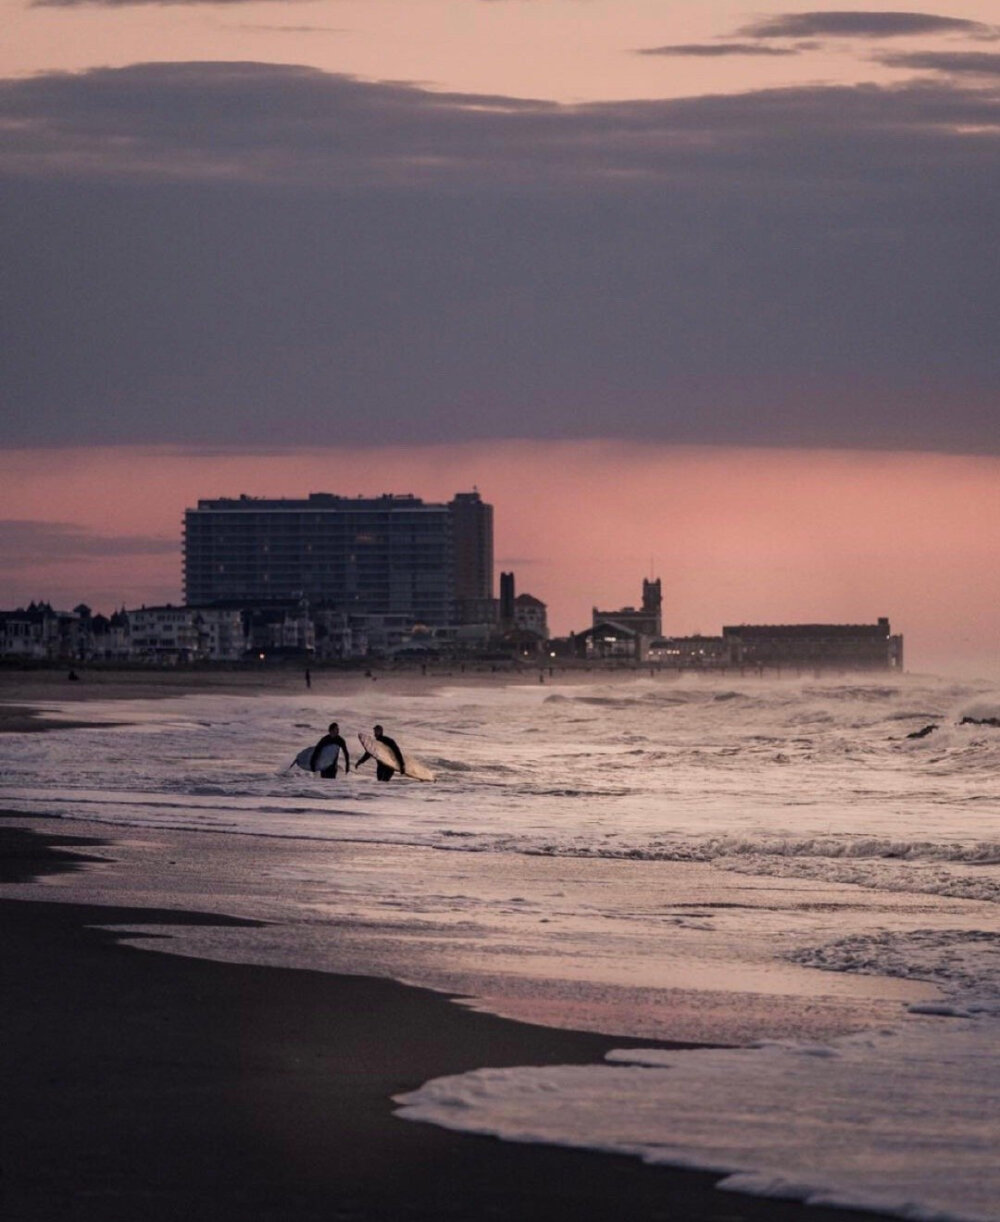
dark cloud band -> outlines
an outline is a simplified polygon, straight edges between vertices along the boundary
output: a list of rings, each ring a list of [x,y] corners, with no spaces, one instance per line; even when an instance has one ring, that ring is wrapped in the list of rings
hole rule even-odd
[[[985,78],[1000,77],[1000,52],[955,52],[937,51],[930,52],[898,53],[880,56],[880,62],[892,67],[938,72],[948,75],[981,77]]]
[[[1000,288],[993,261],[1000,215],[1000,92],[982,76],[912,81],[893,87],[795,88],[722,96],[572,106],[369,83],[291,65],[164,63],[0,82],[0,310],[2,437],[11,444],[151,442],[264,445],[455,441],[500,437],[617,437],[678,443],[857,445],[1000,452],[995,376]]]
[[[919,35],[956,33],[979,37],[992,35],[995,29],[983,23],[965,19],[911,12],[822,10],[796,14],[788,13],[762,19],[746,25],[739,30],[740,35],[761,38],[803,38],[833,36],[851,38],[887,38]]]
[[[798,48],[773,47],[762,43],[752,42],[717,42],[713,43],[679,44],[638,49],[636,54],[646,56],[716,58],[742,56],[783,57],[790,56],[800,53]]]
[[[958,165],[994,167],[992,145],[969,159],[963,129],[995,130],[1000,122],[1000,96],[995,91],[926,82],[889,88],[806,87],[694,98],[562,106],[553,103],[482,95],[434,93],[403,84],[371,84],[305,67],[249,63],[157,63],[0,82],[0,174],[31,179],[267,185],[290,188],[423,190],[479,193],[500,188],[529,192],[604,186],[622,195],[657,182],[708,184],[738,174],[743,190],[768,189],[785,177],[806,185],[840,167],[861,194],[891,171],[899,181],[917,181],[910,154],[919,145],[923,174]]]
[[[70,524],[21,519],[0,520],[0,548],[7,566],[18,569],[65,562],[72,559],[175,554],[179,549],[176,541],[156,537],[128,535],[115,536],[103,535]]]

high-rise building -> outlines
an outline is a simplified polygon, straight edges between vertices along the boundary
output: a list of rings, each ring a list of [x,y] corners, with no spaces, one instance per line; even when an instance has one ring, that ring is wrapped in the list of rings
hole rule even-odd
[[[515,577],[513,572],[501,572],[500,576],[499,599],[499,620],[501,627],[510,628],[514,622],[515,598]]]
[[[463,602],[472,598],[489,598],[492,592],[492,509],[474,492],[458,494],[450,504],[426,503],[413,495],[350,498],[328,493],[311,493],[306,499],[241,497],[199,500],[197,508],[186,510],[184,528],[184,587],[188,605],[206,605],[223,601],[261,602],[278,599],[299,599],[365,615],[406,617],[414,623],[445,626],[459,621]]]
[[[483,502],[478,491],[467,493],[457,493],[449,505],[452,521],[454,555],[456,611],[459,623],[484,623],[494,620],[493,595],[493,507]]]

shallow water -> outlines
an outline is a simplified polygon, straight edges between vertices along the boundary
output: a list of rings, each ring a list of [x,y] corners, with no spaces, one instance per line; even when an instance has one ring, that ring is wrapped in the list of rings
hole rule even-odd
[[[388,975],[463,995],[473,1004],[516,1017],[650,1037],[768,1044],[738,1054],[687,1053],[668,1070],[620,1066],[560,1073],[532,1070],[429,1086],[408,1114],[511,1137],[629,1149],[646,1157],[735,1170],[752,1190],[863,1200],[907,1216],[997,1217],[988,1202],[1000,1199],[981,1142],[997,1144],[1000,1084],[986,1048],[1000,1026],[1000,729],[958,722],[1000,713],[997,688],[927,679],[722,684],[660,677],[601,684],[458,687],[416,695],[261,697],[196,696],[87,706],[88,715],[135,722],[133,726],[5,737],[0,792],[4,806],[115,828],[108,864],[7,893],[206,909],[267,920],[262,930],[170,929],[176,953]],[[439,774],[436,784],[376,783],[370,771],[329,782],[286,766],[334,718],[352,734],[376,721]],[[829,1081],[832,1062],[866,1104],[845,1116]],[[797,1093],[809,1112],[809,1124],[786,1123]],[[530,1102],[541,1090],[555,1105],[546,1117]],[[937,1172],[928,1146],[949,1153]],[[930,724],[940,727],[920,740],[905,736]],[[915,1072],[934,1052],[934,1074]]]

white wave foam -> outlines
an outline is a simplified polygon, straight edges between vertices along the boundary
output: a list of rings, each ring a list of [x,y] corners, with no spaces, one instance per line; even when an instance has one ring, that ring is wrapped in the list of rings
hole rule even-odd
[[[959,929],[918,929],[904,932],[880,930],[841,939],[829,945],[790,952],[786,958],[801,965],[828,971],[876,975],[933,982],[962,1010],[981,1012],[1000,1003],[1000,933],[991,930]],[[929,1013],[951,1012],[954,1007],[943,1002],[943,1010],[919,1009],[914,1012]]]
[[[934,1019],[911,1019],[905,1036],[871,1033],[824,1046],[773,1043],[747,1049],[681,1051],[633,1050],[611,1053],[608,1066],[489,1069],[435,1081],[396,1099],[401,1117],[515,1141],[573,1146],[636,1156],[646,1161],[723,1173],[722,1188],[825,1205],[876,1210],[903,1218],[958,1222],[997,1222],[1000,1197],[1000,1164],[995,1156],[1000,1134],[1000,1068],[995,1054],[996,1026],[989,1022],[954,1021],[943,1028]]]
[[[844,1066],[869,1111],[850,1113],[858,1131],[919,1152],[938,1126],[959,1152],[958,1175],[975,1179],[974,1154],[981,1136],[970,1120],[983,1105],[980,1046],[960,1035],[991,1021],[996,943],[879,940],[871,926],[927,924],[958,913],[969,926],[981,919],[969,906],[911,897],[918,893],[1000,900],[1000,734],[993,726],[959,725],[961,715],[991,716],[998,706],[997,689],[926,681],[768,683],[645,678],[552,691],[555,685],[450,690],[419,697],[379,693],[379,715],[414,753],[441,766],[436,785],[378,784],[363,772],[330,784],[286,769],[290,758],[336,714],[342,726],[370,725],[372,708],[317,697],[199,698],[116,705],[115,715],[141,725],[4,737],[5,805],[130,827],[188,829],[228,838],[218,851],[240,863],[261,850],[262,839],[310,841],[304,852],[288,848],[293,873],[242,877],[233,892],[282,913],[279,962],[292,962],[308,942],[309,919],[324,950],[361,933],[360,911],[379,935],[357,952],[365,971],[391,959],[384,937],[388,912],[404,971],[420,977],[439,950],[448,967],[430,982],[450,993],[475,993],[447,976],[462,955],[503,982],[545,968],[547,985],[576,1006],[582,988],[602,992],[609,975],[681,982],[751,979],[861,994],[871,982],[819,978],[777,959],[781,949],[858,933],[855,943],[803,953],[806,966],[931,980],[944,995],[930,998],[931,987],[893,986],[926,1010],[862,1066],[853,1053],[756,1049],[740,1062],[741,1089],[728,1099],[728,1079],[711,1060],[693,1061],[685,1091],[694,1112],[718,1110],[722,1144],[716,1164],[736,1172],[743,1187],[816,1199],[831,1191],[846,1204],[851,1190],[843,1169],[813,1162],[827,1134],[833,1147],[841,1140],[840,1113],[819,1114],[828,1087],[816,1065]],[[593,1122],[567,1135],[558,1114],[543,1139],[620,1147],[626,1138],[606,1127],[630,1109],[638,1121],[682,1080],[674,1069],[608,1065],[594,1085]],[[628,1138],[641,1155],[711,1165],[714,1136],[674,1125],[676,1107]],[[379,861],[353,875],[353,893],[338,869],[316,869],[312,841],[370,843]],[[491,853],[480,872],[450,854],[394,874],[382,845]],[[602,883],[570,903],[561,879],[575,872],[549,863],[508,860],[511,854],[598,858],[579,875]],[[842,881],[868,890],[837,895],[844,914],[781,905]],[[924,1217],[941,1185],[912,1188],[902,1169],[893,1206]],[[511,918],[510,876],[538,875],[534,909]],[[710,863],[712,871],[615,868],[617,860]],[[917,1070],[935,1082],[934,1050],[950,1061],[951,1082],[938,1099]],[[681,903],[672,889],[681,874],[699,876],[691,904]],[[868,1072],[882,1054],[900,1070],[895,1085]],[[920,740],[902,740],[907,729],[939,717],[942,728]],[[482,894],[464,880],[496,868],[498,882]],[[948,1195],[945,1213],[974,1215],[973,1203]],[[772,885],[769,876],[816,879],[825,886]],[[551,1079],[552,1098],[578,1106],[564,1082]],[[115,894],[115,870],[103,870],[99,884]],[[232,835],[259,837],[251,854]],[[639,873],[651,884],[641,896],[631,888]],[[420,924],[416,955],[404,933]],[[717,878],[722,903],[705,904]],[[435,891],[437,876],[463,880]],[[795,1148],[800,1118],[809,1141]],[[758,1126],[772,1136],[755,1146]],[[856,1191],[868,1201],[875,1182]],[[736,875],[766,876],[760,885]]]

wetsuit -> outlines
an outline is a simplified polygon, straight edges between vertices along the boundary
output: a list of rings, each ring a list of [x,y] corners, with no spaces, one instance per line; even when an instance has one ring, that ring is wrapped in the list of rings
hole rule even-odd
[[[399,771],[404,772],[404,760],[399,745],[387,735],[383,735],[377,740],[390,748],[399,762]],[[376,776],[379,781],[391,781],[395,770],[380,761],[376,760]],[[368,759],[373,757],[366,751],[357,763],[358,768]]]
[[[332,764],[320,770],[320,775],[325,778],[335,778],[338,770],[339,751],[343,751],[345,766],[345,773],[350,772],[350,759],[345,741],[342,737],[326,734],[316,745],[310,758],[310,770],[315,771],[317,758],[322,749],[327,746],[333,746],[337,751]]]

